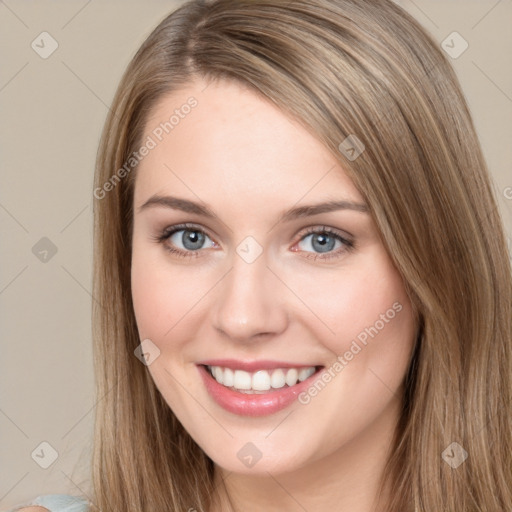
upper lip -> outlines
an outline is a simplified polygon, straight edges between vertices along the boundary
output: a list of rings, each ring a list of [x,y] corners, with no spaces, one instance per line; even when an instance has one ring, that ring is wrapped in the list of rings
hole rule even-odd
[[[211,359],[198,362],[198,365],[218,366],[228,368],[235,370],[243,370],[249,372],[253,372],[259,370],[267,370],[279,368],[297,368],[318,367],[322,365],[298,363],[294,363],[282,361],[270,360],[260,360],[246,361],[231,359]]]

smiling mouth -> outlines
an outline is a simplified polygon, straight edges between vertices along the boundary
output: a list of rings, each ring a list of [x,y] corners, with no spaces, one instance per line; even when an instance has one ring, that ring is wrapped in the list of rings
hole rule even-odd
[[[318,366],[282,368],[275,368],[268,370],[259,370],[252,372],[220,366],[205,365],[201,365],[217,383],[228,389],[245,394],[262,394],[275,392],[281,389],[292,387],[301,382],[309,378],[321,370],[325,366]]]

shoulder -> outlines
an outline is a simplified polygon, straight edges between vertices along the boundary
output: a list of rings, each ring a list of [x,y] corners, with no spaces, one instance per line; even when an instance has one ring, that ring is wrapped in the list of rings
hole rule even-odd
[[[39,496],[29,502],[21,504],[6,512],[87,512],[89,508],[89,503],[85,498],[62,494],[52,494]]]

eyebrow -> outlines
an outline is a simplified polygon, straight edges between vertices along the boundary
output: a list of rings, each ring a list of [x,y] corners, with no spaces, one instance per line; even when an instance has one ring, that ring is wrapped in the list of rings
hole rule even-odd
[[[351,210],[364,213],[370,213],[366,204],[343,200],[338,200],[297,207],[292,208],[282,214],[278,222],[288,221],[309,216],[341,210]],[[205,205],[192,201],[186,199],[169,196],[154,195],[138,208],[139,213],[151,207],[162,207],[199,215],[212,219],[218,218],[213,211]]]

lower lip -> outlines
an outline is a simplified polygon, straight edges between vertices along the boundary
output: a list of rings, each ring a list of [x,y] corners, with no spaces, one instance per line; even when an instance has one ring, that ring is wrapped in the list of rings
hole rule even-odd
[[[255,417],[269,415],[279,411],[285,408],[293,402],[301,392],[308,388],[321,372],[321,369],[303,381],[299,382],[295,386],[281,388],[267,393],[249,394],[234,391],[218,383],[211,375],[205,366],[201,365],[197,365],[201,376],[208,392],[215,402],[229,412],[239,415]]]

